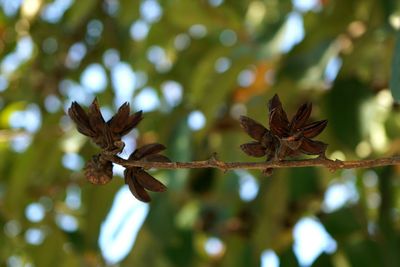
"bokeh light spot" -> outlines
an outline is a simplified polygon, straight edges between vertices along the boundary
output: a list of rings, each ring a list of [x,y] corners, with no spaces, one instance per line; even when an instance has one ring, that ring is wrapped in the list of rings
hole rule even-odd
[[[188,117],[188,125],[191,130],[196,131],[201,129],[205,126],[206,120],[206,119],[204,115],[201,111],[197,110],[191,112]]]

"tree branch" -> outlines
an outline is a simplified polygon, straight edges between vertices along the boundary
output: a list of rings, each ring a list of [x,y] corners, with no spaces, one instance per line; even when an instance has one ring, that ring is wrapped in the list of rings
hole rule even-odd
[[[321,158],[298,160],[268,161],[270,162],[224,162],[217,159],[214,154],[209,160],[202,161],[182,162],[154,162],[134,161],[126,160],[118,156],[104,155],[106,159],[125,167],[136,167],[164,169],[188,169],[211,168],[216,168],[225,171],[237,169],[258,169],[262,170],[268,168],[284,168],[305,167],[309,167],[313,166],[318,167],[325,167],[332,171],[335,171],[339,169],[347,169],[370,168],[393,165],[400,165],[400,156],[394,156],[394,157],[365,160],[348,161],[332,160],[325,158]]]

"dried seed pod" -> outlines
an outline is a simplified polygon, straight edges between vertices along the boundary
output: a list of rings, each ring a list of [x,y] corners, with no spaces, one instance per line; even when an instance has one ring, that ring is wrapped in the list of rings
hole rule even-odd
[[[137,112],[131,115],[129,115],[130,112],[130,108],[129,103],[125,102],[119,109],[116,115],[113,116],[107,123],[113,133],[114,134],[121,137],[126,134],[130,131],[143,119],[142,115],[142,111]]]
[[[154,154],[157,154],[162,151],[166,149],[167,148],[163,145],[158,143],[154,143],[145,145],[144,146],[137,149],[131,154],[130,159],[134,159],[137,160],[141,159],[146,156]]]
[[[261,141],[261,140],[265,134],[266,134],[267,130],[264,126],[252,119],[248,117],[244,116],[240,116],[240,124],[241,126],[249,136],[256,140]]]
[[[143,170],[142,169],[138,169],[133,174],[140,185],[144,187],[146,189],[155,192],[163,192],[167,189],[165,185],[160,182],[152,176]]]
[[[304,138],[302,144],[299,149],[302,153],[310,155],[318,155],[322,156],[324,155],[327,148],[327,144],[323,143],[323,142],[311,140],[307,138]]]
[[[270,129],[272,133],[278,136],[284,136],[288,135],[288,129],[289,121],[286,112],[284,111],[278,95],[275,94],[271,100],[269,102],[269,119]]]
[[[143,119],[142,112],[143,111],[139,111],[129,116],[126,122],[125,126],[121,132],[118,134],[121,136],[123,136],[129,132],[135,127],[136,127],[139,122]]]
[[[91,138],[93,142],[109,153],[114,154],[121,152],[124,146],[123,142],[121,141],[121,137],[130,131],[139,123],[142,118],[142,113],[138,112],[132,115],[129,115],[129,104],[125,103],[119,109],[116,115],[107,122],[106,123],[101,113],[97,99],[94,99],[87,113],[74,101],[68,111],[68,113],[72,120],[77,124],[77,128],[79,132]]]
[[[257,157],[262,157],[266,155],[266,148],[259,143],[261,142],[252,142],[248,143],[240,145],[240,147],[244,153],[245,151],[245,153],[250,156]]]
[[[124,130],[125,126],[126,123],[129,116],[130,111],[130,107],[128,102],[125,102],[118,110],[117,112],[107,123],[113,133],[117,133],[118,134],[122,132]]]
[[[308,138],[312,138],[318,135],[324,130],[327,125],[328,121],[326,120],[321,120],[323,121],[318,121],[311,123],[307,125],[302,128],[303,134],[304,136]]]
[[[312,104],[310,103],[304,103],[304,104],[300,106],[296,113],[293,117],[289,126],[290,129],[297,129],[301,127],[306,123],[310,116],[312,109]]]
[[[150,202],[151,200],[151,198],[144,188],[145,187],[141,186],[135,178],[134,173],[132,169],[126,169],[125,172],[125,183],[129,185],[128,186],[130,190],[134,197],[141,201],[146,202]]]
[[[102,160],[100,154],[93,156],[91,160],[86,164],[84,171],[85,176],[87,180],[93,184],[102,185],[103,185],[111,181],[113,176],[112,167],[113,167],[111,162]]]
[[[268,105],[269,109],[269,118],[270,130],[251,119],[246,117],[242,117],[240,122],[242,127],[250,136],[258,141],[241,145],[241,148],[247,155],[258,157],[267,156],[267,160],[274,158],[280,160],[290,157],[297,156],[302,153],[310,155],[324,155],[327,145],[321,142],[310,140],[314,137],[321,133],[327,125],[327,121],[324,120],[306,124],[310,116],[312,109],[311,103],[306,103],[300,106],[290,122],[278,96],[274,95],[270,100]],[[271,173],[270,169],[264,172]]]
[[[99,105],[97,99],[98,98],[95,98],[92,103],[89,107],[88,113],[89,121],[91,127],[96,133],[100,134],[104,132],[104,128],[106,127],[105,121],[100,111]]]
[[[128,183],[129,186],[133,195],[138,199],[146,202],[150,201],[150,197],[145,189],[155,192],[162,192],[166,191],[167,187],[149,174],[142,168],[138,167],[130,167],[125,170],[124,174],[126,183]],[[135,161],[170,162],[169,158],[158,153],[165,150],[165,146],[161,144],[157,143],[152,143],[144,146],[137,149],[129,156],[129,160],[134,162]]]
[[[86,113],[82,108],[76,101],[72,102],[71,106],[68,110],[68,114],[72,120],[76,123],[77,127],[77,130],[84,135],[91,137],[95,137],[96,136],[96,132],[91,128],[88,115]]]

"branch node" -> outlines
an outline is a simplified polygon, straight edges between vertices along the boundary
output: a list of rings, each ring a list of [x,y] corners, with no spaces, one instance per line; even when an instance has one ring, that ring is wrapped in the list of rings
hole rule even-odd
[[[228,168],[225,162],[220,161],[217,157],[217,153],[215,152],[213,152],[208,162],[210,165],[215,167],[219,169],[225,173],[228,171]]]

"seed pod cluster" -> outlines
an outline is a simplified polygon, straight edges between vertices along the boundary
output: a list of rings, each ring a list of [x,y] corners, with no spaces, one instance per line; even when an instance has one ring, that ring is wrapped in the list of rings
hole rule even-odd
[[[167,187],[160,182],[151,175],[146,172],[143,168],[139,167],[127,167],[124,172],[125,183],[128,185],[130,190],[135,197],[139,200],[145,202],[150,202],[151,198],[146,190],[157,192],[164,192]],[[159,154],[161,151],[165,150],[165,146],[158,143],[149,144],[137,149],[130,155],[129,160],[137,161],[156,162],[170,162],[169,158],[163,155]]]
[[[269,102],[269,123],[270,129],[268,129],[261,124],[250,118],[242,115],[240,119],[240,124],[244,131],[251,137],[257,141],[244,144],[240,146],[243,151],[250,156],[258,157],[262,157],[266,156],[267,161],[274,159],[277,160],[282,160],[288,157],[294,157],[302,154],[323,156],[324,158],[327,144],[312,139],[321,133],[327,125],[327,120],[323,120],[309,123],[308,122],[312,109],[312,103],[306,103],[300,106],[293,118],[289,121],[286,113],[283,108],[279,97],[275,94]],[[264,174],[272,174],[272,169],[265,169]]]
[[[121,140],[122,137],[128,133],[143,119],[142,114],[142,110],[131,115],[130,114],[130,108],[128,103],[124,103],[119,109],[116,115],[106,122],[103,117],[100,110],[97,99],[95,99],[89,107],[88,113],[87,114],[78,103],[74,101],[68,111],[69,117],[76,123],[78,132],[91,138],[95,144],[96,144],[105,151],[117,154],[123,150],[124,144]]]
[[[103,185],[111,181],[113,176],[112,167],[112,162],[106,159],[105,154],[110,155],[115,155],[121,152],[125,145],[121,138],[132,130],[143,119],[141,111],[131,114],[129,104],[125,103],[120,107],[115,115],[110,120],[105,121],[100,110],[97,99],[95,99],[89,107],[88,113],[77,102],[73,102],[68,111],[70,118],[76,123],[78,131],[84,135],[90,137],[92,141],[102,149],[101,153],[92,157],[92,158],[86,165],[84,171],[85,176],[89,182],[99,185]],[[166,187],[143,169],[138,167],[128,168],[124,171],[125,178],[125,182],[129,187],[133,195],[138,199],[145,202],[150,202],[150,197],[146,190],[157,192],[162,192],[166,190]],[[134,151],[129,158],[129,161],[137,161],[160,162],[171,161],[166,157],[158,153],[166,149],[162,144],[148,144]]]

